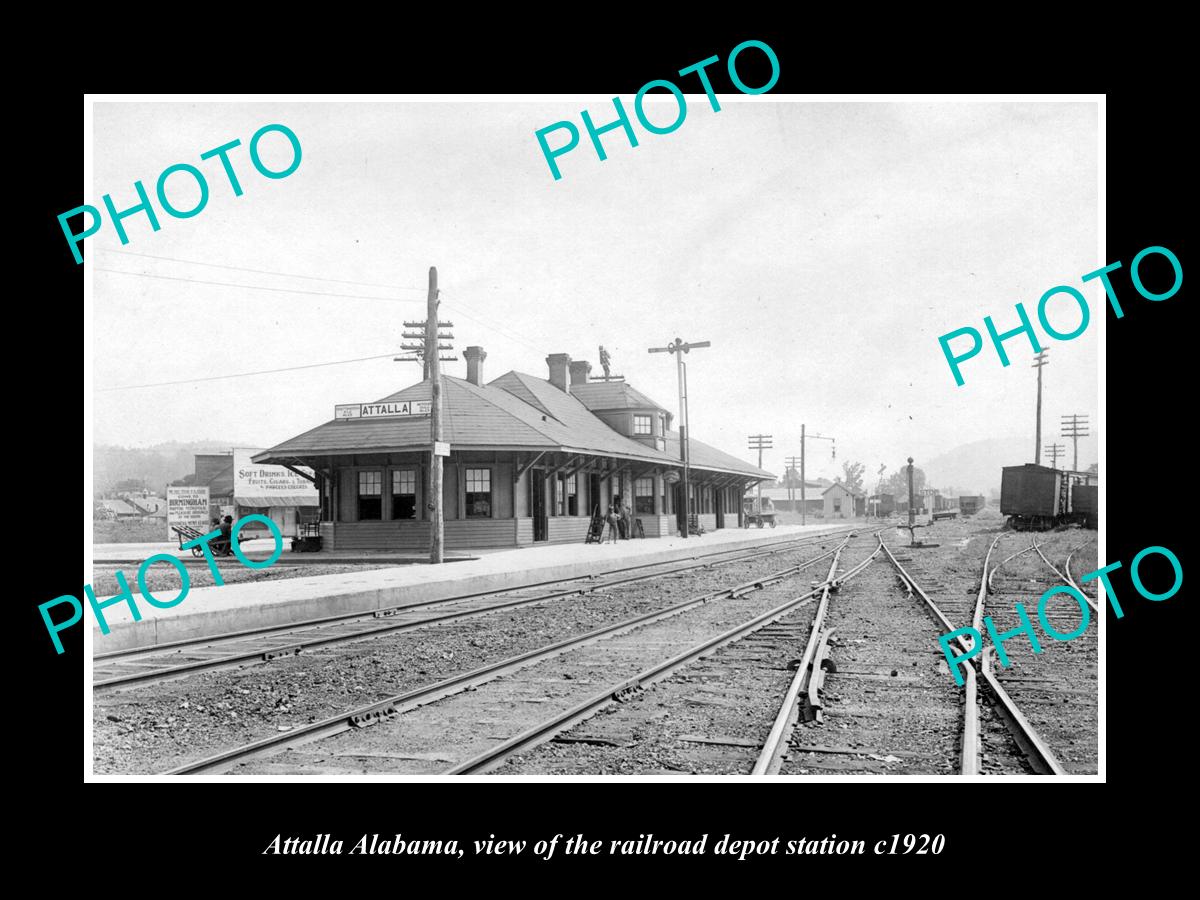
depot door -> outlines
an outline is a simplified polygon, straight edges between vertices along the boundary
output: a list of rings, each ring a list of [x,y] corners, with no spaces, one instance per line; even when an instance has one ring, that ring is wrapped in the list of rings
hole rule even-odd
[[[548,527],[546,509],[546,472],[541,469],[532,469],[530,481],[531,489],[530,507],[533,520],[533,540],[537,542],[546,541],[548,536]]]
[[[598,472],[589,474],[588,489],[588,502],[590,506],[590,510],[589,514],[593,517],[597,515],[602,515],[604,511],[601,506],[601,478]]]
[[[723,488],[713,488],[714,500],[714,508],[716,524],[716,528],[721,529],[725,527],[724,520],[724,509],[723,496],[725,492]]]

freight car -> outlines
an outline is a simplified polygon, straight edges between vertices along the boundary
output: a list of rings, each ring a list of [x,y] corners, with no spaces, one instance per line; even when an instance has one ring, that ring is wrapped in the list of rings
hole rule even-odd
[[[1008,517],[1008,525],[1017,530],[1044,530],[1063,524],[1079,523],[1092,528],[1097,520],[1094,485],[1085,484],[1085,476],[1034,464],[1002,468],[1001,513]]]
[[[986,501],[984,496],[978,495],[964,495],[959,497],[959,509],[964,517],[968,517],[977,513],[984,508]]]
[[[1093,529],[1098,528],[1098,486],[1091,484],[1076,484],[1072,487],[1071,494],[1072,514],[1078,518],[1083,527]]]
[[[870,497],[868,501],[868,509],[873,509],[875,515],[882,518],[894,515],[896,511],[896,502],[895,495],[884,493]]]

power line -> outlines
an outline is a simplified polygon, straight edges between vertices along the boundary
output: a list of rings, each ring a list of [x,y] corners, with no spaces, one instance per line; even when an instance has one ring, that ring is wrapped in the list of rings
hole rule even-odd
[[[312,364],[252,372],[238,373],[172,381],[96,389],[97,392],[104,392],[193,383],[243,377],[271,374],[354,363],[358,362],[394,358],[395,352],[382,355]]]
[[[545,348],[540,348],[516,334],[494,322],[489,322],[477,315],[466,311],[472,307],[467,307],[460,301],[452,299],[448,303],[461,314],[485,327],[494,331],[502,337],[521,344],[539,353],[543,352]],[[446,296],[444,291],[441,296]]]
[[[152,278],[198,284],[230,287],[253,290],[355,299],[379,300],[393,302],[416,303],[420,300],[394,297],[379,297],[315,291],[307,291],[290,288],[278,288],[222,282],[209,281],[148,273],[123,271],[96,267],[95,271]]]
[[[159,260],[176,262],[270,275],[355,285],[360,286],[369,286],[400,290],[409,290],[425,293],[425,288],[405,287],[379,283],[372,283],[289,273],[220,264],[163,256],[159,256],[131,251],[106,248],[99,248],[104,252],[141,257]]]

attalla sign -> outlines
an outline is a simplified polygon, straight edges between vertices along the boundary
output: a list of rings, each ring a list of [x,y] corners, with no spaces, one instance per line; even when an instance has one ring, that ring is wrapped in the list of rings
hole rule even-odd
[[[431,411],[431,401],[404,401],[400,402],[387,402],[355,404],[341,404],[335,405],[335,419],[381,418],[386,417],[417,416],[429,416]]]

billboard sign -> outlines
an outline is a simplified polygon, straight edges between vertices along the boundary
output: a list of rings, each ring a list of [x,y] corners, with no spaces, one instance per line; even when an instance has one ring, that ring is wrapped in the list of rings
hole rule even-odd
[[[173,541],[177,536],[170,526],[195,528],[203,534],[211,530],[209,512],[209,486],[174,486],[168,485],[167,490],[167,538]]]

